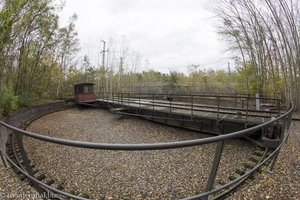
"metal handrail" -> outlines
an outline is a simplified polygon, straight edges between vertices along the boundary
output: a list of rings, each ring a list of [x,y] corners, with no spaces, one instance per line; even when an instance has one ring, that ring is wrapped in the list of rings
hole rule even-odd
[[[155,93],[156,96],[166,96],[171,95],[177,97],[175,96],[187,97],[191,96],[198,97],[217,97],[218,95],[216,94],[193,94],[189,93],[185,94],[172,93],[172,94],[159,93]],[[231,95],[225,94],[227,95],[221,95],[220,93],[220,97],[221,96],[225,98],[235,98],[239,99],[242,98],[257,99],[257,97],[249,95],[250,94],[237,95],[233,94]],[[139,95],[151,96],[154,94],[152,93],[147,93],[129,92],[122,92],[117,94],[130,95]],[[271,98],[261,97],[258,99],[267,100],[271,100],[275,101],[279,100],[282,101],[282,100],[275,98]],[[111,93],[114,94],[116,93]]]
[[[241,111],[250,112],[261,113],[274,114],[278,114],[278,111],[274,111],[258,110],[251,109],[235,108],[223,106],[217,106],[200,104],[194,103],[193,106],[193,110],[196,111],[210,111],[208,110],[206,109],[212,109],[227,110],[229,111],[219,111],[219,113],[231,114],[233,114],[228,112],[230,111]],[[175,102],[169,101],[171,102],[156,102],[158,107],[169,107],[188,110],[191,110],[190,106],[192,105],[187,102],[186,103],[182,102]],[[136,99],[140,101],[138,102],[139,106],[142,105],[153,105],[153,99],[151,102],[150,99],[146,99],[144,100],[149,100],[149,102],[140,102],[141,99]],[[105,98],[106,102],[112,101],[113,105],[114,104],[120,103],[120,101],[115,101],[113,97],[112,99],[106,99]],[[123,101],[123,105],[125,103],[131,104],[129,103],[135,102],[135,101],[131,99],[127,100],[124,99]],[[252,114],[248,114],[248,116],[260,116],[258,115]],[[207,110],[203,109],[200,108],[207,108],[205,109]],[[221,100],[221,95],[220,98]]]
[[[41,181],[40,181],[34,177],[29,175],[26,171],[13,162],[1,149],[0,152],[5,157],[7,161],[11,164],[20,172],[32,181],[49,190],[57,194],[64,195],[64,196],[72,198],[78,200],[87,200],[87,199],[82,197],[76,196],[72,194],[60,190],[50,186],[46,184]]]
[[[184,200],[188,200],[199,199],[199,198],[207,196],[220,191],[224,189],[229,188],[233,185],[241,181],[249,176],[257,170],[264,164],[269,160],[277,153],[278,153],[281,148],[288,137],[290,133],[289,131],[288,133],[284,139],[274,151],[266,158],[262,161],[256,165],[250,170],[236,179],[219,187],[209,191],[193,196],[188,197],[183,199]]]
[[[249,95],[245,96],[222,95],[216,94],[162,94],[158,93],[154,94],[150,93],[107,93],[105,98],[108,100],[110,99],[114,100],[115,96],[120,95],[127,98],[123,99],[122,97],[122,102],[128,102],[130,103],[132,99],[136,99],[140,101],[142,99],[148,100],[152,100],[156,99],[160,100],[171,96],[178,100],[174,101],[166,102],[160,101],[159,104],[164,104],[168,105],[170,104],[174,106],[182,106],[186,103],[189,103],[191,98],[195,99],[195,107],[198,108],[204,108],[202,107],[208,108],[217,109],[216,108],[229,110],[234,111],[240,111],[262,113],[275,114],[278,116],[280,115],[283,103],[281,99],[270,98],[260,97],[253,97]],[[253,109],[253,105],[249,105],[250,101],[256,104],[256,99],[263,103],[269,102],[272,106],[278,110],[267,110]],[[233,106],[220,105],[220,102],[226,102],[227,105],[231,101],[235,102]],[[211,102],[208,105],[207,103],[201,104],[197,103],[196,101],[205,101],[207,100]],[[247,104],[247,108],[244,108],[244,103],[246,99]],[[238,104],[237,99],[241,99],[240,105],[237,107]],[[219,106],[217,107],[217,103]]]
[[[162,143],[155,143],[133,144],[121,144],[99,143],[89,142],[72,140],[64,139],[42,135],[28,131],[23,130],[12,126],[4,122],[0,121],[0,124],[10,129],[27,136],[44,141],[52,143],[60,144],[68,146],[71,146],[92,149],[115,150],[131,151],[133,150],[137,151],[142,150],[154,150],[171,149],[176,148],[189,147],[199,145],[212,143],[220,141],[232,139],[243,136],[261,129],[268,125],[273,124],[277,121],[285,117],[293,111],[293,105],[288,111],[288,112],[284,114],[277,118],[271,120],[262,124],[246,129],[238,131],[224,135],[220,135],[212,137],[191,140],[181,141]]]
[[[7,128],[15,131],[23,135],[44,141],[59,144],[76,147],[94,149],[112,150],[129,151],[156,150],[179,148],[187,147],[218,142],[218,144],[215,153],[215,157],[213,160],[213,164],[211,168],[211,173],[215,176],[209,177],[207,188],[211,188],[211,187],[214,182],[216,172],[217,172],[222,151],[224,141],[227,140],[232,139],[243,136],[261,129],[269,125],[274,126],[274,124],[283,119],[285,120],[282,132],[283,135],[285,130],[289,128],[292,112],[294,108],[293,104],[290,104],[289,110],[285,113],[278,117],[262,124],[244,130],[238,131],[224,135],[222,135],[206,138],[191,140],[162,143],[127,144],[121,144],[99,143],[71,140],[58,138],[42,135],[17,128],[10,125],[1,121],[0,120],[0,124]],[[238,178],[218,188],[206,191],[198,195],[185,198],[188,199],[198,199],[202,197],[208,198],[208,194],[209,195],[231,186],[237,183],[243,179],[248,177],[252,173],[265,163],[265,162],[273,157],[273,163],[277,162],[276,161],[276,154],[278,154],[281,147],[288,137],[289,132],[286,137],[282,138],[281,142],[275,151],[263,161],[255,166],[255,167],[245,174]],[[30,179],[43,187],[45,187],[55,193],[58,193],[70,197],[68,193],[63,192],[49,186],[48,187],[43,183],[37,180],[31,176],[27,174],[15,164],[13,164],[17,169],[23,173]],[[7,157],[2,151],[0,153]]]

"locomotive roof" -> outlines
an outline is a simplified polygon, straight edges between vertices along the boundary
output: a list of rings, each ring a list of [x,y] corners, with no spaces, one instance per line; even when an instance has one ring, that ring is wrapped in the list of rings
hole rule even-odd
[[[96,85],[94,83],[90,83],[86,82],[87,83],[81,83],[73,85],[76,87],[79,86],[91,86]]]

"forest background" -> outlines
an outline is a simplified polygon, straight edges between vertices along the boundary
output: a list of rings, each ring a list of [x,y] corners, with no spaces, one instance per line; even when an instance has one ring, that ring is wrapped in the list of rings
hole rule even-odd
[[[137,69],[142,61],[139,53],[130,56],[126,40],[115,53],[110,49],[112,45],[107,44],[102,62],[98,67],[90,64],[88,56],[85,55],[83,64],[79,64],[78,59],[76,55],[80,49],[75,23],[77,18],[76,14],[70,17],[69,23],[64,27],[59,26],[59,14],[64,4],[58,5],[51,0],[0,0],[0,117],[5,116],[21,107],[25,107],[42,101],[68,98],[73,95],[73,85],[82,82],[94,82],[96,86],[96,91],[99,96],[119,92],[174,93],[200,94],[207,93],[238,94],[251,94],[258,93],[262,95],[279,97],[286,101],[293,101],[299,111],[300,107],[300,42],[299,33],[300,23],[299,0],[265,0],[261,1],[239,0],[218,0],[218,3],[211,8],[219,23],[217,24],[220,36],[229,43],[228,50],[234,53],[235,68],[226,67],[216,70],[212,66],[209,70],[197,64],[187,65],[187,74],[177,72],[172,70],[168,73],[163,73],[151,69],[140,72]]]

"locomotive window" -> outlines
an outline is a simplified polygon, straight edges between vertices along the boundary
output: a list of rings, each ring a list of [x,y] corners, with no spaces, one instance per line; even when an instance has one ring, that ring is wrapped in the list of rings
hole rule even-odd
[[[89,88],[90,87],[86,86],[84,88],[84,93],[88,93],[89,92]]]
[[[94,93],[94,87],[93,86],[89,86],[88,89],[89,94],[90,93]]]
[[[75,90],[76,90],[75,93],[78,94],[82,94],[84,92],[84,88],[81,86],[77,86]]]
[[[76,86],[75,89],[75,94],[85,94],[94,93],[94,86],[92,85],[90,86]]]

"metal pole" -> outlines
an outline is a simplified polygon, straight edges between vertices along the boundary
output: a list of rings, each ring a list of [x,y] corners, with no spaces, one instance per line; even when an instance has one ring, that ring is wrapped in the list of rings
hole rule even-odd
[[[7,168],[7,162],[5,158],[2,153],[2,151],[0,151],[0,154],[2,162],[5,168]]]
[[[209,177],[206,187],[205,192],[206,190],[206,192],[211,190],[213,186],[218,169],[222,153],[224,144],[224,140],[220,141],[217,144],[213,161],[210,174]],[[203,199],[207,199],[209,197],[207,196]]]
[[[287,121],[286,119],[283,119],[282,127],[280,127],[279,123],[277,123],[277,127],[280,128],[281,128],[280,133],[280,141],[279,145],[281,144],[284,138],[285,129]],[[280,151],[281,150],[277,151],[273,158],[269,171],[271,173],[273,173],[274,168],[280,152]]]
[[[130,93],[128,93],[128,99],[127,97],[128,101],[129,107],[130,109],[130,102],[131,100]]]
[[[281,101],[279,98],[277,101],[277,108],[278,106],[277,110],[278,108],[277,116],[280,116],[280,113]]]
[[[172,104],[171,106],[172,102],[172,95],[170,93],[169,99],[169,103],[170,101],[169,106],[170,107],[169,114],[170,118],[172,113],[172,112],[171,108],[172,110]]]
[[[217,104],[218,108],[217,109],[217,122],[219,119],[219,112],[220,102],[220,98],[218,93],[217,100]]]
[[[18,134],[16,134],[16,138],[18,147],[19,147],[21,156],[24,163],[25,168],[29,175],[33,177],[34,176],[33,171],[30,165],[29,161],[25,152],[25,151],[22,141],[22,134],[21,136],[18,132]],[[46,194],[45,193],[39,185],[40,184],[38,184],[34,182],[32,182],[34,186],[40,195],[41,194],[42,196],[46,196],[44,195],[42,194]],[[45,199],[47,198],[42,198]]]
[[[0,138],[4,140],[2,140],[2,144],[0,144],[0,145],[4,145],[2,147],[0,146],[1,153],[0,151],[2,161],[4,166],[7,168],[8,164],[7,166],[7,161],[5,156],[2,155],[2,149],[4,154],[5,150],[5,143],[7,142],[3,142],[7,140],[3,137],[8,137],[9,135],[7,131],[7,128],[2,125],[0,125],[0,135],[1,133],[3,138]]]
[[[256,110],[260,110],[260,98],[259,93],[255,93],[255,98],[256,102],[255,100],[256,104]]]
[[[193,100],[193,95],[191,95],[191,116],[193,119],[193,104],[194,98]]]
[[[152,116],[154,113],[154,94],[152,94]]]
[[[292,118],[292,113],[290,113],[286,118],[287,122],[286,126],[286,130],[289,130]],[[288,143],[289,135],[288,135],[285,142]]]
[[[248,122],[248,118],[249,104],[249,93],[247,96],[247,106],[246,104],[247,108],[246,113],[246,118],[245,127],[246,127]]]
[[[141,102],[141,95],[139,91],[139,110],[140,112]]]
[[[123,101],[123,93],[121,93],[121,100],[122,108],[124,108]]]

